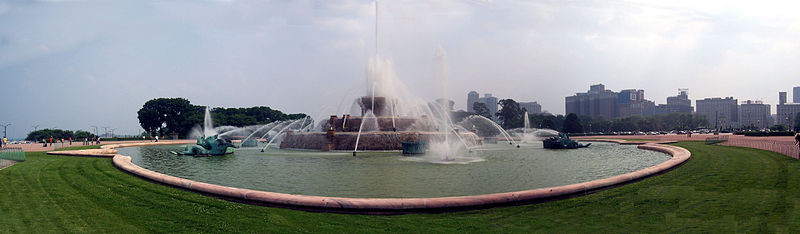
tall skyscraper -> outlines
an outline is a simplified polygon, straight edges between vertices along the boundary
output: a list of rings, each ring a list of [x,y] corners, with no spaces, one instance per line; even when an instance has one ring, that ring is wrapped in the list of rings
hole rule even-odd
[[[786,103],[786,92],[779,92],[779,105],[776,106],[776,110],[777,114],[775,120],[776,124],[782,125],[786,126],[790,128],[794,128],[795,119],[798,113],[800,113],[800,103]]]
[[[770,105],[764,104],[760,101],[753,101],[749,100],[741,103],[739,107],[739,120],[740,126],[747,128],[748,127],[752,127],[762,129],[768,128],[770,126],[771,112]]]
[[[782,105],[787,103],[787,93],[785,92],[779,92],[779,105]]]
[[[688,90],[684,89],[680,89],[678,95],[676,96],[667,97],[667,104],[661,104],[656,107],[655,114],[683,113],[690,113],[694,112],[694,108],[691,104],[691,100],[688,97]]]
[[[618,101],[619,97],[617,93],[610,90],[606,90],[604,85],[600,84],[590,86],[590,90],[585,93],[577,93],[573,96],[569,96],[565,98],[566,114],[574,113],[580,116],[589,116],[594,117],[603,116],[607,119],[612,119],[618,117]]]
[[[612,119],[620,117],[626,117],[634,115],[647,116],[652,115],[655,106],[653,102],[644,99],[644,90],[638,90],[634,89],[624,90],[618,93],[610,90],[606,90],[604,85],[599,84],[590,86],[590,90],[585,93],[577,93],[573,96],[569,96],[565,98],[566,114],[574,113],[580,116],[588,116],[595,117],[602,116],[607,119]]]
[[[793,103],[800,103],[800,86],[793,88]]]
[[[472,91],[468,93],[467,98],[467,111],[470,112],[474,113],[474,103],[478,102],[479,100],[479,95],[476,91]]]
[[[483,95],[485,96],[481,98],[479,98],[479,102],[486,104],[489,110],[490,114],[492,114],[492,119],[496,120],[496,116],[493,114],[497,113],[498,109],[498,102],[499,102],[498,98],[492,96],[492,94],[488,93]]]
[[[708,98],[696,101],[697,110],[697,114],[705,116],[708,121],[710,126],[714,126],[718,129],[726,129],[737,126],[739,119],[738,101],[732,97],[728,97],[726,98]]]

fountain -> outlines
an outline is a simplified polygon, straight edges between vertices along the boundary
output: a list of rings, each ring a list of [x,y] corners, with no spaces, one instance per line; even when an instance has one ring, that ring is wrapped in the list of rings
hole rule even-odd
[[[210,136],[206,137],[205,135],[198,137],[196,145],[190,145],[186,146],[185,150],[181,152],[176,152],[172,151],[173,154],[179,155],[202,156],[216,156],[234,153],[234,145],[230,141],[220,138],[219,139],[217,134]]]
[[[558,136],[548,138],[543,141],[543,147],[547,149],[572,149],[585,148],[591,145],[591,143],[586,144],[582,144],[570,139],[567,135],[563,133],[559,133]]]
[[[242,141],[235,157],[163,157],[164,153],[180,149],[175,146],[161,145],[119,149],[121,154],[132,156],[130,163],[145,169],[202,183],[183,183],[192,186],[235,191],[221,196],[239,196],[234,199],[257,197],[272,198],[276,195],[291,206],[304,206],[318,201],[325,206],[347,209],[356,205],[375,202],[392,205],[399,209],[409,208],[407,201],[421,201],[426,208],[446,199],[463,207],[478,203],[478,207],[500,203],[511,204],[535,189],[539,191],[567,195],[559,186],[578,189],[582,195],[587,187],[570,185],[632,173],[669,160],[670,156],[660,152],[643,150],[631,145],[621,145],[604,142],[595,143],[592,149],[562,150],[548,150],[544,148],[580,148],[586,146],[570,140],[567,136],[552,130],[531,128],[526,114],[524,128],[506,131],[495,122],[482,116],[471,116],[453,124],[448,103],[426,101],[412,94],[409,89],[395,77],[392,62],[378,56],[376,38],[376,55],[369,60],[364,92],[350,92],[339,103],[352,103],[349,109],[339,105],[335,111],[321,113],[336,113],[316,120],[309,117],[303,119],[276,121],[269,124],[236,128],[230,127],[214,128],[207,108],[203,128],[196,131],[197,143],[176,154],[195,155],[217,155],[232,152],[231,140]],[[439,47],[436,54],[441,72],[437,76],[442,83],[442,97],[446,97],[447,81],[444,49]],[[513,148],[503,144],[483,144],[499,138],[517,147]],[[395,198],[426,198],[411,200],[390,200]],[[476,198],[463,198],[472,195],[483,196]],[[312,196],[336,197],[319,199]],[[608,186],[605,182],[591,184]],[[361,198],[390,198],[385,200]],[[542,138],[544,147],[537,144]]]
[[[433,110],[428,115],[410,116],[399,116],[391,115],[393,105],[387,105],[388,97],[376,96],[365,96],[358,99],[358,103],[361,108],[362,116],[353,116],[349,115],[339,116],[333,115],[322,125],[326,132],[299,132],[287,131],[284,139],[279,146],[283,149],[309,149],[325,151],[339,150],[368,151],[387,151],[402,150],[402,143],[431,142],[446,142],[450,134],[464,139],[467,145],[480,145],[481,141],[474,132],[468,132],[452,131],[452,127],[437,123],[436,119],[441,117],[433,117]]]
[[[176,152],[172,151],[173,154],[180,155],[189,155],[193,156],[208,155],[218,156],[219,155],[232,154],[234,146],[230,141],[219,137],[220,134],[214,129],[210,114],[209,108],[206,106],[205,112],[203,128],[201,136],[198,136],[196,144],[186,146],[185,150],[181,152]]]

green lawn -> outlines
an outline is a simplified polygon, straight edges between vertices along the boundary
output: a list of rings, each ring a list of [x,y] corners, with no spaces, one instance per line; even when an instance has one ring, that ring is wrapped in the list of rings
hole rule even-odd
[[[700,142],[676,144],[692,151],[693,159],[674,171],[636,183],[586,196],[546,203],[452,213],[379,216],[315,213],[234,203],[148,182],[115,169],[110,159],[48,156],[43,153],[27,153],[27,161],[0,171],[0,232],[193,232],[481,232],[767,232],[800,230],[800,162],[778,154],[759,150],[709,145]]]

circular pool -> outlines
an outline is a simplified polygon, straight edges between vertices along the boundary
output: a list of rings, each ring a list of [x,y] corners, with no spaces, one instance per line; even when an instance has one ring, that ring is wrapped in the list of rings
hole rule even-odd
[[[547,150],[539,143],[523,144],[518,149],[507,144],[489,144],[472,152],[460,152],[446,160],[441,156],[431,154],[424,156],[403,156],[398,152],[361,152],[354,158],[351,152],[319,152],[273,149],[262,152],[258,149],[239,149],[232,155],[208,157],[175,156],[169,151],[180,151],[184,146],[178,145],[144,146],[118,149],[120,154],[131,156],[133,163],[149,170],[191,180],[226,186],[281,193],[339,197],[408,198],[459,196],[508,192],[573,184],[625,174],[656,165],[669,159],[670,155],[654,151],[639,149],[635,146],[596,142],[589,148],[570,150]]]

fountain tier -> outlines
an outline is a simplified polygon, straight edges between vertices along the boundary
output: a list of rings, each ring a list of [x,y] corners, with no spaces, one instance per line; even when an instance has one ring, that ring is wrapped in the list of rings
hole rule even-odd
[[[349,151],[353,150],[358,136],[357,132],[338,132],[331,130],[325,133],[313,132],[287,132],[286,139],[281,143],[280,148],[285,149],[306,149],[328,151],[334,150]],[[443,142],[445,138],[445,134],[438,132],[385,132],[373,132],[362,134],[359,143],[358,150],[375,151],[383,151],[398,150],[402,149],[402,142]],[[469,132],[465,133],[459,133],[469,145],[478,145],[482,144],[481,139],[474,133]]]
[[[280,148],[321,150],[325,151],[336,150],[354,150],[358,139],[358,150],[382,151],[402,149],[402,142],[418,142],[423,141],[427,143],[446,142],[448,135],[458,134],[469,145],[479,145],[483,142],[474,132],[452,131],[447,126],[437,126],[437,121],[427,115],[410,117],[392,116],[394,106],[386,102],[393,102],[384,97],[372,97],[367,96],[357,99],[363,116],[331,116],[322,126],[327,132],[287,132],[285,138],[280,144]],[[358,132],[363,126],[364,128],[359,138]]]

